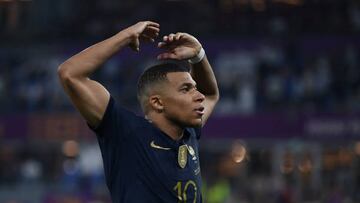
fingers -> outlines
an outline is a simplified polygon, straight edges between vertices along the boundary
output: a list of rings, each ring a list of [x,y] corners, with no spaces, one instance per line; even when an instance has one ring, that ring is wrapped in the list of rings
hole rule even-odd
[[[172,33],[163,37],[163,42],[167,43],[171,43],[171,42],[180,40],[184,35],[184,33],[181,33],[179,32],[175,34]]]
[[[154,38],[145,34],[143,34],[139,37],[141,41],[148,42],[153,42],[156,40]]]
[[[169,52],[164,52],[166,53],[159,54],[157,57],[158,60],[175,59],[178,59],[178,56],[176,54]]]
[[[151,24],[147,25],[143,32],[141,33],[140,38],[141,41],[150,42],[154,42],[156,37],[158,37],[160,31],[159,27],[157,27],[155,26],[159,24],[152,24],[150,25]]]
[[[151,21],[147,21],[145,22],[146,26],[143,32],[147,35],[153,37],[157,37],[160,31],[160,25],[157,23]]]
[[[158,48],[170,49],[174,48],[179,45],[180,41],[185,35],[185,33],[181,33],[179,32],[175,34],[172,33],[168,35],[163,36],[163,40],[162,41],[158,43]]]
[[[140,42],[139,44],[139,39],[134,40],[132,43],[129,44],[129,45],[131,49],[137,52],[141,51],[140,50],[139,46]]]
[[[148,26],[159,28],[161,26],[157,23],[152,21],[145,21],[145,22],[147,25]]]
[[[160,26],[158,23],[150,21],[141,21],[130,27],[124,30],[124,32],[125,32],[132,37],[131,42],[129,42],[129,44],[130,48],[137,52],[140,51],[140,41],[150,42],[154,42],[156,37],[159,35],[160,30]]]
[[[158,44],[158,48],[169,50],[174,50],[178,45],[173,43],[159,42]]]
[[[143,34],[148,35],[146,36],[154,38],[158,37],[160,29],[155,27],[149,26],[151,27],[147,27],[143,32]]]
[[[151,26],[147,26],[146,29],[147,32],[151,32],[158,33],[160,32],[160,28],[159,27]]]
[[[159,48],[164,48],[166,45],[166,43],[164,42],[159,42],[158,45]]]
[[[174,37],[175,40],[180,40],[180,38],[185,34],[181,33],[177,32],[179,33],[176,33],[176,35]]]
[[[175,36],[176,35],[172,33],[168,35],[167,40],[170,42],[174,41]]]

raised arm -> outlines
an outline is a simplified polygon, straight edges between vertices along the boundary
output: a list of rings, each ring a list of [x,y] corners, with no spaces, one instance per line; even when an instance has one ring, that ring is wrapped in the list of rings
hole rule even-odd
[[[205,95],[205,99],[204,103],[205,107],[205,112],[202,121],[202,125],[206,125],[205,124],[208,118],[212,112],[219,98],[219,92],[215,76],[210,64],[205,54],[202,60],[192,65],[191,74],[193,78],[197,84],[197,88],[201,93]],[[158,59],[168,59],[183,60],[187,60],[191,59],[195,57],[201,52],[202,46],[198,40],[194,37],[186,33],[178,33],[174,34],[170,34],[163,37],[163,41],[158,44],[158,47],[165,49],[165,52],[158,55]]]
[[[99,68],[112,56],[123,48],[129,45],[134,51],[139,51],[139,47],[140,41],[149,41],[153,42],[155,37],[157,37],[159,32],[159,24],[148,21],[140,22],[121,31],[115,35],[86,49],[70,58],[58,67],[58,73],[62,86],[74,105],[89,124],[90,126],[94,127],[98,126],[105,112],[110,96],[109,92],[99,83],[89,78],[90,75]]]

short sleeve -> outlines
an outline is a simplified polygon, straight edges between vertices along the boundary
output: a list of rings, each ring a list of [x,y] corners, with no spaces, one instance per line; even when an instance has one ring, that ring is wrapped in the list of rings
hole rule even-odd
[[[103,117],[99,125],[95,128],[91,128],[96,134],[100,140],[109,140],[115,143],[122,140],[128,135],[131,130],[131,125],[137,122],[140,122],[141,118],[137,116],[133,113],[120,106],[119,107],[113,97],[110,97],[108,104]]]
[[[140,117],[129,111],[117,104],[113,97],[110,97],[108,104],[103,117],[98,127],[94,128],[89,127],[96,133],[98,141],[102,155],[104,165],[104,169],[108,186],[115,180],[114,178],[119,173],[120,164],[124,154],[120,153],[123,151],[126,151],[127,144],[131,137],[131,133],[139,123],[143,122],[144,119]]]
[[[107,127],[105,126],[109,124],[109,120],[110,121],[116,117],[114,110],[114,101],[113,97],[110,97],[108,104],[103,117],[100,123],[96,128],[91,128],[93,127],[89,126],[96,134],[101,134],[101,132]]]

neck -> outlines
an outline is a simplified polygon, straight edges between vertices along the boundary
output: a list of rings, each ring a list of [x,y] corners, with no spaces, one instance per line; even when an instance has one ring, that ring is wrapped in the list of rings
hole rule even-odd
[[[158,128],[165,133],[171,138],[174,140],[180,140],[182,137],[185,129],[175,124],[164,117],[163,116],[155,115],[151,114],[146,115],[145,118],[155,125]]]

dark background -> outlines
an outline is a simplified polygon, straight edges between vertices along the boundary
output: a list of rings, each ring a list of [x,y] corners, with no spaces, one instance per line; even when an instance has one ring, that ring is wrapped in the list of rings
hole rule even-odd
[[[49,203],[110,202],[108,192],[104,182],[102,164],[95,136],[87,128],[84,122],[72,106],[60,86],[57,76],[57,67],[70,56],[97,42],[113,35],[122,29],[142,20],[152,20],[161,24],[161,36],[181,31],[191,33],[201,41],[218,79],[221,96],[218,106],[205,128],[201,143],[201,157],[205,200],[209,203],[274,203],[315,202],[338,203],[360,202],[360,63],[359,59],[360,43],[360,1],[354,0],[192,0],[151,1],[87,0],[0,0],[0,202],[11,203]],[[141,46],[140,54],[127,49],[123,50],[93,75],[110,90],[111,94],[127,108],[141,114],[136,98],[135,88],[138,76],[147,67],[156,62],[156,55],[160,52],[153,43]]]

